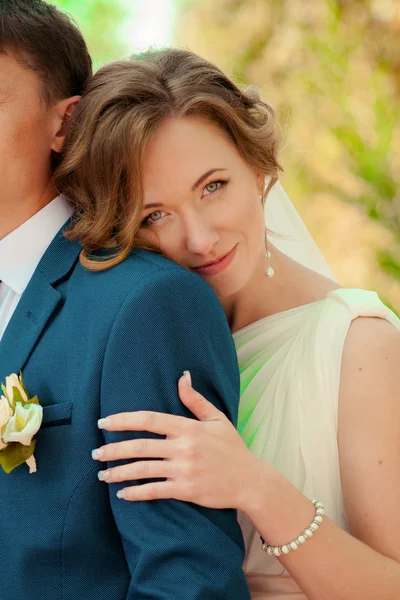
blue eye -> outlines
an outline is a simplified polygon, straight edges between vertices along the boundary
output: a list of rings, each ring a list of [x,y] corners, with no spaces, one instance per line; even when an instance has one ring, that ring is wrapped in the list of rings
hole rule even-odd
[[[215,192],[218,188],[219,190],[219,182],[212,182],[206,186],[206,190],[211,193]]]
[[[155,223],[159,221],[163,218],[164,213],[161,211],[155,211],[149,215],[143,220],[142,225],[151,225],[149,224]]]
[[[228,183],[228,181],[220,180],[216,181],[211,182],[205,186],[204,190],[208,192],[208,194],[214,194]]]
[[[149,219],[153,221],[156,221],[161,219],[162,217],[162,212],[160,211],[156,211],[152,213],[151,213],[148,218]]]

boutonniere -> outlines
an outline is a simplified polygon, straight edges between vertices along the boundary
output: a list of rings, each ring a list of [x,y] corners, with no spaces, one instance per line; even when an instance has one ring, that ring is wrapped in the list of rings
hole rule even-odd
[[[0,399],[0,465],[7,474],[20,465],[26,462],[30,473],[35,473],[37,469],[34,454],[36,443],[34,437],[40,428],[43,417],[43,409],[40,405],[37,395],[30,399],[21,375],[13,374],[6,378],[6,385],[1,384],[2,395]]]

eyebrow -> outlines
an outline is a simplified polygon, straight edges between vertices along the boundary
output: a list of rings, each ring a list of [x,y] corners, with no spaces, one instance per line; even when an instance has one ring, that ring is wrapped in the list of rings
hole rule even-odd
[[[161,203],[151,203],[149,204],[145,204],[143,208],[147,210],[147,209],[152,208],[159,208],[163,206]]]
[[[218,171],[225,171],[228,169],[222,168],[215,168],[209,170],[200,177],[192,187],[192,191],[194,191],[212,174]]]

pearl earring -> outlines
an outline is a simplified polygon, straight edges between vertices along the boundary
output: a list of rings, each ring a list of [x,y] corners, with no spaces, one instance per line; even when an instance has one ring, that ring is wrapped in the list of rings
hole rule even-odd
[[[267,268],[265,273],[268,278],[270,278],[274,277],[275,273],[274,269],[270,266],[270,262],[271,254],[269,250],[268,249],[268,243],[267,232],[266,230],[265,237],[266,254],[267,262]]]

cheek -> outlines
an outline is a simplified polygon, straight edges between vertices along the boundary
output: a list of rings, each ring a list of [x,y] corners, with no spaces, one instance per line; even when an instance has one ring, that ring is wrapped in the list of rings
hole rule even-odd
[[[30,121],[25,120],[19,130],[18,144],[24,147],[27,154],[35,153],[35,159],[41,163],[42,159],[47,161],[51,152],[51,139],[50,126],[47,120],[39,115],[35,115]]]
[[[186,253],[183,242],[182,236],[179,237],[172,235],[168,232],[163,232],[163,234],[159,236],[159,245],[160,249],[164,256],[165,256],[174,262],[182,266],[187,266],[187,258]]]
[[[257,195],[256,197],[250,199],[246,202],[237,203],[235,209],[235,219],[238,226],[246,239],[247,246],[248,246],[252,253],[255,252],[260,253],[264,245],[265,225],[264,209]]]
[[[184,249],[183,246],[183,238],[181,233],[174,231],[174,228],[170,226],[165,227],[160,227],[157,231],[157,228],[151,229],[145,229],[141,230],[141,235],[142,239],[156,246],[164,256],[177,263],[185,267]]]
[[[31,158],[32,162],[39,163],[42,161],[42,157],[47,160],[50,152],[48,145],[47,125],[41,117],[42,115],[21,113],[0,113],[0,126],[1,136],[0,143],[1,147],[0,151],[2,155],[8,157],[10,160],[19,162]],[[12,161],[8,166],[12,168]]]

